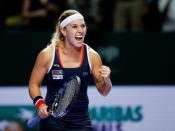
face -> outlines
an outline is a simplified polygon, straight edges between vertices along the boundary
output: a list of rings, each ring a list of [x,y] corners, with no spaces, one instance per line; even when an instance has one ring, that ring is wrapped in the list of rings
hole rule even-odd
[[[86,30],[86,25],[84,21],[85,20],[79,19],[77,20],[75,20],[73,21],[65,27],[66,28],[61,29],[63,34],[65,38],[65,41],[77,47],[81,47],[84,41],[84,39],[86,34],[87,28]]]

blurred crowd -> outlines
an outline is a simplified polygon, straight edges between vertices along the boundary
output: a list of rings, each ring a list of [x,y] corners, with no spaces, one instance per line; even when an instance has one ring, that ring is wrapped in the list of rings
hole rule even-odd
[[[121,32],[141,32],[145,31],[158,32],[175,32],[175,0],[0,0],[0,30],[27,30],[50,31],[54,30],[59,16],[64,10],[69,9],[73,9],[77,10],[84,15],[87,25],[90,30],[108,31]]]

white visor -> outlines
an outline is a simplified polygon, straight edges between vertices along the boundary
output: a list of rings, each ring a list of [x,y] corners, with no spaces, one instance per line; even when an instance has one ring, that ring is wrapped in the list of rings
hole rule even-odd
[[[64,28],[66,26],[73,21],[79,19],[83,19],[84,21],[84,17],[80,14],[74,14],[70,16],[65,19],[60,23],[60,27]]]

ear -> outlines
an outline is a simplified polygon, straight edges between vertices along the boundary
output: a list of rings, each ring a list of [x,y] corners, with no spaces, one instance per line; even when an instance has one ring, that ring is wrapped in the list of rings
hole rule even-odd
[[[65,28],[60,28],[60,30],[64,37],[66,36],[66,32]]]

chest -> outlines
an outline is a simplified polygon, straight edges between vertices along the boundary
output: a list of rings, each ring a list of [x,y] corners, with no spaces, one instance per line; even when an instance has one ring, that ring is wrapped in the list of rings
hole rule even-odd
[[[68,79],[72,76],[78,75],[77,76],[81,77],[80,78],[85,80],[90,74],[90,68],[88,58],[87,52],[86,48],[82,48],[84,49],[78,54],[74,54],[70,55],[65,54],[58,49],[59,50],[55,50],[55,54],[51,69],[48,75],[49,80],[54,81],[59,81],[59,82],[63,80],[63,81]]]
[[[59,60],[62,66],[62,67],[67,68],[75,68],[80,67],[81,63],[82,63],[83,59],[81,55],[77,56],[60,54],[60,56]]]

